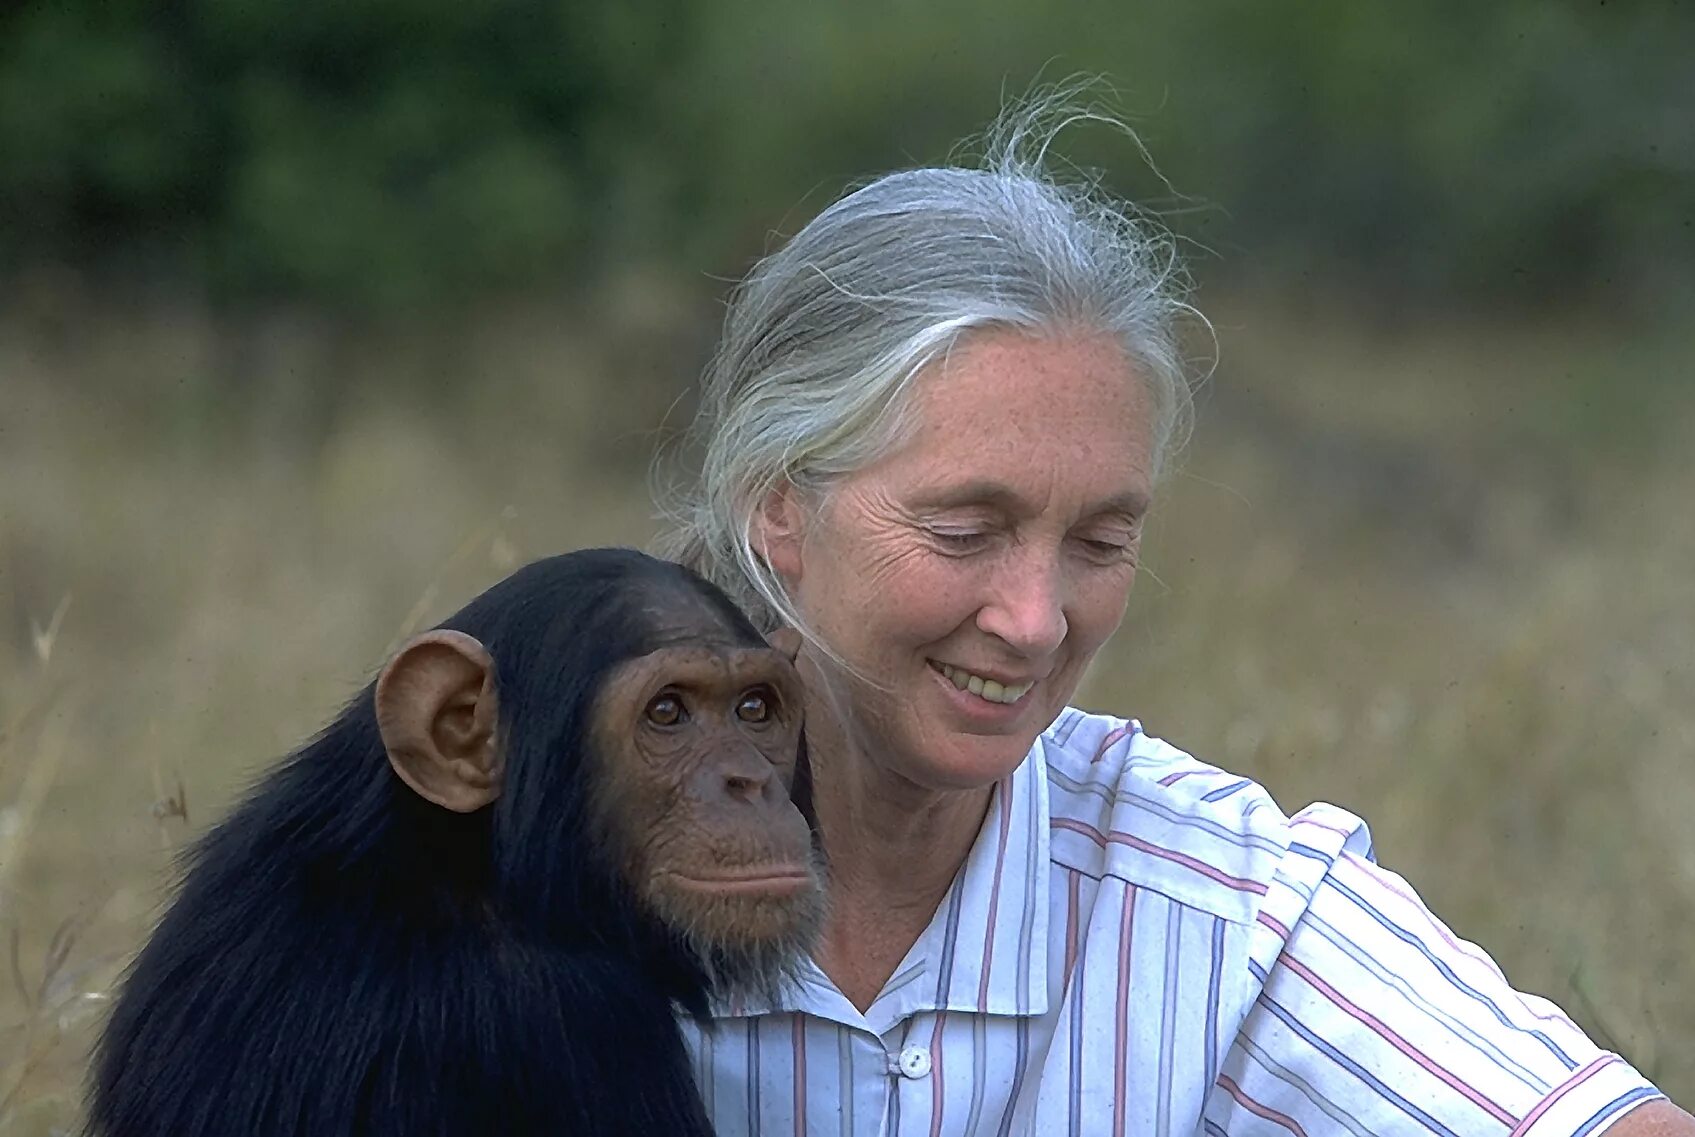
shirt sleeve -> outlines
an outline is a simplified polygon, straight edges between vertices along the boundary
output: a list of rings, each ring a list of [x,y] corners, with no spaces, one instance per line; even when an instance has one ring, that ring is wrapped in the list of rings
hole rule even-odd
[[[1633,1107],[1662,1095],[1622,1058],[1599,1048],[1551,1002],[1515,991],[1485,952],[1451,934],[1402,879],[1372,863],[1364,824],[1339,810],[1316,805],[1290,821],[1290,844],[1265,895],[1252,935],[1249,970],[1260,987],[1207,1099],[1202,1131],[1231,1137],[1424,1134],[1547,1137],[1599,1133]]]

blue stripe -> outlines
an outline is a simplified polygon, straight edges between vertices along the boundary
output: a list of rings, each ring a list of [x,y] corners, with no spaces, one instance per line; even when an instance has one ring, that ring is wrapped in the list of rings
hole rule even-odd
[[[1223,955],[1224,919],[1215,915],[1210,945],[1210,973],[1207,1000],[1207,1027],[1209,1043],[1205,1060],[1206,1086],[1211,1087],[1217,1081],[1219,1052],[1219,1026],[1218,1019]]]
[[[1082,1034],[1083,978],[1086,974],[1086,959],[1089,937],[1085,935],[1080,943],[1072,974],[1073,996],[1071,1009],[1070,1090],[1068,1097],[1069,1131],[1071,1137],[1079,1137],[1081,1130],[1081,1119],[1079,1112],[1082,1095],[1082,1063],[1084,1052],[1081,1043]]]
[[[966,1133],[977,1133],[983,1106],[987,1063],[987,1015],[977,1014],[971,1016],[972,1026],[972,1045],[973,1067],[971,1105],[965,1128]]]
[[[889,1087],[889,1103],[886,1112],[887,1121],[884,1132],[898,1135],[900,1128],[901,1102],[900,1092],[905,1079],[899,1074],[898,1067],[889,1071],[890,1076],[884,1081]],[[907,1020],[900,1042],[900,1050],[904,1050],[911,1038],[916,1022],[916,1016]]]
[[[853,1040],[849,1028],[838,1025],[838,1106],[840,1113],[840,1134],[844,1137],[849,1137],[853,1134],[856,1104],[857,1084],[853,1074]]]
[[[928,966],[928,957],[911,965],[888,981],[873,1003],[873,1007],[889,999],[912,983],[922,978],[922,973]]]
[[[1009,1137],[1028,1059],[1028,1044],[1029,1018],[1020,1016],[1016,1023],[1016,1059],[1011,1090],[1001,1124],[998,1137]]]
[[[1258,850],[1275,855],[1282,855],[1285,847],[1275,839],[1233,829],[1209,818],[1182,813],[1163,804],[1159,799],[1126,787],[1109,787],[1099,783],[1076,781],[1053,767],[1048,779],[1070,794],[1093,796],[1114,805],[1128,805],[1152,814],[1170,823],[1184,828],[1197,829],[1239,848]],[[1170,788],[1161,786],[1160,791],[1170,793]]]
[[[1209,802],[1215,802],[1228,797],[1246,787],[1253,785],[1251,780],[1244,778],[1237,781],[1204,794],[1201,800]]]
[[[1174,825],[1201,830],[1221,840],[1240,848],[1256,850],[1280,856],[1284,847],[1275,839],[1232,829],[1208,818],[1181,813],[1162,804],[1156,799],[1121,789],[1112,794],[1112,803],[1130,805],[1153,814]],[[1086,784],[1078,784],[1074,792],[1089,792],[1092,788]]]
[[[1181,946],[1184,908],[1175,903],[1170,903],[1168,909],[1166,943],[1165,997],[1161,1015],[1161,1036],[1158,1074],[1159,1095],[1156,1114],[1156,1132],[1170,1133],[1170,1103],[1179,988],[1183,974],[1179,967],[1183,957]]]
[[[1625,1105],[1644,1100],[1665,1097],[1662,1093],[1651,1086],[1643,1086],[1622,1095],[1603,1107],[1589,1118],[1581,1127],[1574,1131],[1572,1137],[1584,1137],[1611,1114]]]
[[[1397,925],[1356,892],[1332,877],[1326,877],[1328,883],[1343,895],[1351,900],[1393,935],[1417,949],[1454,986],[1470,995],[1487,1008],[1502,1025],[1536,1038],[1570,1070],[1574,1070],[1579,1066],[1542,1031],[1520,1027],[1512,1022],[1495,1002],[1482,992],[1464,982],[1422,939]]]
[[[1323,882],[1324,878],[1314,882],[1307,888],[1296,887],[1296,882],[1280,875],[1276,878],[1276,883],[1297,897],[1302,901],[1301,910],[1304,914],[1311,906],[1312,902]]]
[[[1088,716],[1085,712],[1068,707],[1050,727],[1048,732],[1056,744],[1063,748],[1069,744],[1071,735]]]
[[[1320,1037],[1287,1010],[1262,993],[1257,1001],[1316,1049],[1338,1065],[1347,1070],[1385,1099],[1391,1102],[1432,1131],[1448,1137],[1459,1137],[1453,1131],[1445,1127],[1435,1118],[1396,1093],[1362,1066]]]
[[[1010,783],[1015,796],[1014,809],[1023,809],[1029,821],[1025,837],[1026,841],[1022,913],[1018,943],[1018,989],[1015,1004],[1016,1013],[1022,1015],[1030,1012],[1033,962],[1032,940],[1038,905],[1034,902],[1040,882],[1037,874],[1050,872],[1050,858],[1039,857],[1042,835],[1046,832],[1049,820],[1036,799],[1039,788],[1034,778],[1015,778]],[[1009,826],[1009,839],[1013,832]]]
[[[1500,1050],[1491,1040],[1475,1031],[1453,1016],[1426,1001],[1415,988],[1387,970],[1380,962],[1334,927],[1315,914],[1308,912],[1303,921],[1381,983],[1398,992],[1412,1004],[1459,1037],[1463,1038],[1485,1053],[1503,1073],[1519,1079],[1540,1094],[1546,1094],[1554,1087]]]
[[[1321,862],[1327,865],[1333,864],[1335,860],[1334,855],[1326,853],[1304,843],[1292,841],[1288,847],[1289,851]]]
[[[962,870],[956,875],[952,886],[946,923],[946,929],[943,945],[945,949],[939,970],[935,999],[939,1006],[949,1004],[949,990],[955,954],[958,950],[957,937],[963,898],[963,884],[965,875]]]
[[[748,1019],[747,1039],[749,1072],[748,1092],[749,1132],[757,1137],[761,1130],[760,1101],[759,1088],[761,1080],[760,1067],[760,1049],[758,1039],[759,1024],[763,1020],[759,1015]]]
[[[1367,1099],[1353,1092],[1353,1088],[1342,1079],[1332,1078],[1333,1084],[1317,1088],[1303,1076],[1308,1072],[1319,1074],[1317,1070],[1312,1071],[1292,1070],[1284,1066],[1249,1035],[1243,1034],[1237,1038],[1237,1044],[1245,1055],[1286,1087],[1299,1093],[1308,1102],[1345,1130],[1350,1137],[1376,1137],[1373,1133],[1351,1113],[1325,1094],[1324,1090],[1343,1090],[1356,1102],[1365,1103]],[[1239,1086],[1247,1073],[1245,1069],[1237,1079]],[[1287,1056],[1299,1060],[1305,1056],[1298,1053]],[[1286,1112],[1294,1112],[1286,1106]]]

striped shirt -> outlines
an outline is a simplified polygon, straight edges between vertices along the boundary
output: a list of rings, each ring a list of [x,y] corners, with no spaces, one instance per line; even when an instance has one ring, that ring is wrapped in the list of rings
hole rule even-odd
[[[1658,1092],[1620,1057],[1600,1050],[1550,1002],[1514,991],[1488,957],[1439,923],[1403,881],[1373,864],[1366,826],[1347,812],[1317,804],[1289,819],[1257,784],[1214,769],[1143,733],[1138,723],[1068,710],[1039,738],[1026,761],[996,788],[983,829],[932,921],[863,1015],[813,965],[777,1005],[724,1007],[709,1031],[685,1024],[704,1101],[721,1137],[973,1137],[1177,1134],[1351,1137],[1405,1133],[1535,1135],[1593,1134]]]

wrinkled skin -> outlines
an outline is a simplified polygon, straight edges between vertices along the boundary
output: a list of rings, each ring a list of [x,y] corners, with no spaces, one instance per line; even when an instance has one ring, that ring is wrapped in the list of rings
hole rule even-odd
[[[811,829],[789,799],[800,744],[804,694],[794,666],[778,651],[725,641],[709,628],[679,629],[678,643],[628,661],[609,675],[594,712],[599,762],[595,813],[629,885],[664,923],[688,936],[701,949],[717,949],[722,956],[749,954],[730,986],[746,986],[782,958],[800,959],[821,915],[822,883],[814,860]]]

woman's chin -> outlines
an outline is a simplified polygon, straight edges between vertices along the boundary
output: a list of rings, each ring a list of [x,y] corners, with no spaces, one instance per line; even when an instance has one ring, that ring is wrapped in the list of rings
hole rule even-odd
[[[959,733],[951,733],[943,737],[933,736],[911,774],[930,788],[941,790],[968,790],[989,787],[1009,776],[1026,757],[1034,739],[1012,734],[989,736]]]

